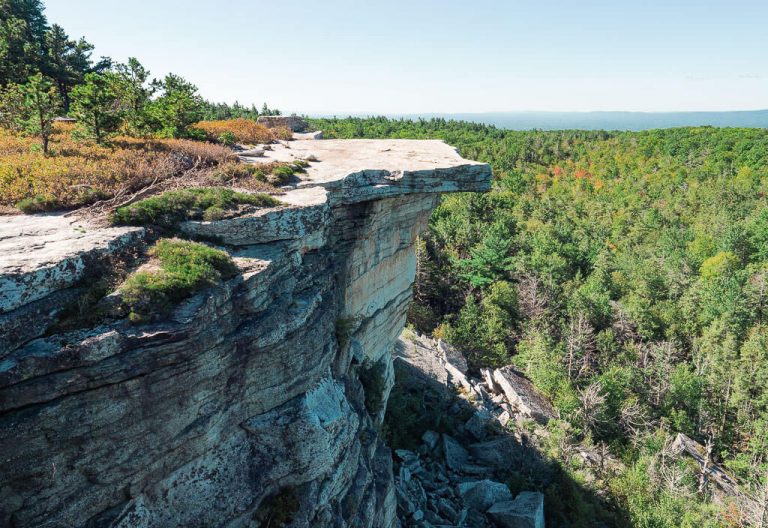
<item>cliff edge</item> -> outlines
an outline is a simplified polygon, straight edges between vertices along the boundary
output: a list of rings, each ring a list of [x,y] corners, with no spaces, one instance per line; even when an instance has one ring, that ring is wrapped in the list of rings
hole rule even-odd
[[[414,244],[443,192],[488,190],[492,178],[489,166],[464,159],[440,141],[384,140],[298,140],[274,146],[248,162],[311,160],[308,169],[278,198],[283,204],[215,222],[189,221],[178,227],[184,237],[207,240],[230,254],[240,270],[237,276],[181,302],[164,321],[138,325],[125,320],[98,322],[73,330],[60,323],[100,274],[115,266],[129,266],[150,235],[143,227],[104,227],[74,215],[0,216],[0,526],[168,527],[247,526],[397,526],[391,455],[377,433],[393,381],[393,347],[404,324],[416,268]]]

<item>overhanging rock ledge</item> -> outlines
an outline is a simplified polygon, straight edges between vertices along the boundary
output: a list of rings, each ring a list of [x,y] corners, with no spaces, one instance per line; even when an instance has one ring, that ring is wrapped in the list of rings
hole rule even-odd
[[[398,525],[390,453],[377,434],[393,379],[392,349],[403,326],[415,273],[414,243],[443,192],[488,190],[492,173],[487,165],[465,160],[443,142],[396,140],[303,140],[281,144],[266,152],[264,160],[315,159],[281,199],[285,205],[215,222],[186,222],[181,229],[189,235],[212,238],[235,257],[240,275],[181,303],[165,322],[138,326],[122,320],[60,333],[54,323],[105,264],[142,245],[146,232],[140,228],[100,228],[82,219],[60,215],[0,217],[0,525],[26,526],[153,527],[262,526],[280,513],[292,519],[290,526],[351,526],[386,527]]]

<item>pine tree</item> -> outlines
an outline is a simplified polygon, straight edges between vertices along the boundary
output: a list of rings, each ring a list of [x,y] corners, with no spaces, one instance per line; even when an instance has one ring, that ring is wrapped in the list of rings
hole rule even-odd
[[[121,112],[117,103],[118,99],[115,87],[118,82],[114,73],[101,74],[93,73],[87,73],[84,79],[84,83],[75,87],[72,92],[72,114],[78,119],[80,130],[98,143],[103,143],[108,136],[117,130],[121,123]]]
[[[46,74],[55,81],[63,102],[65,112],[69,112],[70,104],[70,94],[73,87],[83,82],[86,74],[90,72],[100,72],[107,68],[110,63],[109,59],[103,58],[95,66],[90,58],[94,47],[84,39],[77,40],[71,40],[67,34],[61,26],[54,24],[45,35],[45,49],[46,55],[43,69]]]
[[[56,90],[51,80],[39,73],[30,77],[24,85],[11,85],[2,91],[0,98],[0,124],[7,128],[39,137],[41,141],[44,154],[48,153],[49,140],[53,132],[53,123],[61,109],[61,104]]]
[[[45,34],[47,30],[47,22],[43,10],[42,0],[0,0],[0,86],[25,83],[30,76],[41,71],[45,56]]]

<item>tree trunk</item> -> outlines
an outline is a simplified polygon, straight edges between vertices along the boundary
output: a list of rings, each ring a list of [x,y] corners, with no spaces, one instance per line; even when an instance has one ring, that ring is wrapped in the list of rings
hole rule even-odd
[[[64,82],[60,80],[57,80],[57,85],[60,96],[62,100],[63,106],[63,110],[64,114],[68,114],[70,107],[70,103],[69,92],[68,88]]]

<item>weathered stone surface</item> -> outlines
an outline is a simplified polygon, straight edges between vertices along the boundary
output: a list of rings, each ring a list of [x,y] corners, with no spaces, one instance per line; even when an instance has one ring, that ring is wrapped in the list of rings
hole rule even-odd
[[[295,132],[303,132],[308,126],[307,122],[299,116],[259,116],[257,119],[257,123],[261,124],[270,128],[284,127],[290,129]]]
[[[545,528],[544,509],[544,498],[542,493],[525,491],[521,493],[512,501],[499,502],[493,505],[487,512],[490,517],[496,522],[499,527],[506,528]]]
[[[264,209],[247,215],[211,222],[188,221],[180,225],[181,230],[189,236],[214,239],[221,243],[236,246],[244,246],[291,240],[301,241],[304,249],[316,249],[325,244],[330,213],[330,208],[326,204],[300,207]]]
[[[523,414],[535,420],[540,423],[545,424],[555,416],[555,412],[548,400],[538,392],[531,382],[517,372],[511,367],[507,366],[500,369],[496,369],[493,373],[493,379],[504,394],[510,404],[514,405]]]
[[[436,142],[401,142],[377,159],[371,143],[334,143],[320,148],[300,187],[279,197],[287,205],[220,222],[189,222],[182,227],[189,234],[215,239],[231,252],[242,274],[179,304],[165,322],[136,326],[120,320],[62,333],[50,330],[66,297],[105,260],[116,258],[121,249],[140,242],[144,230],[133,228],[100,229],[62,216],[0,217],[0,328],[5,349],[0,367],[0,526],[53,526],[257,526],[272,497],[286,492],[298,498],[291,526],[395,526],[397,502],[391,455],[376,433],[384,412],[366,408],[369,399],[386,402],[393,381],[392,350],[405,318],[415,271],[414,242],[437,202],[436,191],[488,189],[489,167],[460,159],[451,148]],[[427,523],[426,493],[414,476],[424,474],[422,460],[409,461],[408,496],[415,496]],[[377,371],[380,377],[367,394],[358,376],[365,371]],[[26,328],[15,317],[30,321],[39,314],[41,321]]]
[[[97,228],[90,224],[59,214],[29,216],[25,215],[0,217],[0,299],[0,313],[6,313],[58,291],[72,286],[85,277],[98,261],[136,242],[145,230],[135,227]]]
[[[489,412],[482,410],[477,410],[465,424],[465,430],[477,440],[484,440],[488,435],[488,429],[493,420],[493,416]]]
[[[520,451],[519,446],[515,440],[509,436],[502,436],[480,443],[471,444],[469,447],[469,452],[479,463],[487,465],[497,469],[506,469],[513,465],[514,460],[519,455]]]
[[[491,481],[487,480],[473,481],[461,483],[456,487],[458,492],[467,507],[483,512],[487,510],[493,505],[499,502],[512,501],[512,495],[508,487],[503,483]]]
[[[444,454],[446,462],[449,468],[458,471],[468,462],[469,454],[466,449],[464,449],[458,441],[449,435],[443,434],[442,437]]]

